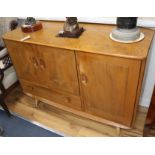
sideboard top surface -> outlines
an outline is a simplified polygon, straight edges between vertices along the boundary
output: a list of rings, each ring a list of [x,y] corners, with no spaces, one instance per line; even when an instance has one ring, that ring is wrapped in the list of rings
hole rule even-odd
[[[145,59],[148,53],[151,42],[153,38],[154,32],[155,31],[145,28],[140,28],[141,31],[145,34],[145,38],[141,41],[136,43],[128,44],[119,43],[111,40],[109,37],[109,35],[115,26],[112,25],[96,24],[80,23],[80,26],[83,26],[86,30],[80,37],[76,39],[74,38],[64,38],[56,37],[59,31],[62,30],[63,26],[63,22],[55,22],[43,21],[43,29],[39,31],[31,33],[23,33],[20,28],[17,28],[16,30],[8,32],[2,37],[7,40],[19,41],[24,37],[28,35],[32,37],[28,40],[27,40],[23,42],[29,43],[48,46],[67,49],[81,51],[100,54],[114,56],[129,58],[136,59]]]

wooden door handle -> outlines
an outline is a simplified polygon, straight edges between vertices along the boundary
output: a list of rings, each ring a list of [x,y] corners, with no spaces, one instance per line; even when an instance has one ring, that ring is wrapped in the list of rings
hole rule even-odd
[[[69,97],[65,97],[65,101],[66,103],[70,103],[71,102],[71,98]]]
[[[39,63],[41,68],[43,69],[47,68],[46,67],[44,60],[40,59],[39,58]]]
[[[81,81],[83,85],[87,85],[88,81],[88,80],[87,76],[83,73],[81,73]]]
[[[32,62],[35,67],[38,68],[38,63],[35,57],[32,57]]]
[[[59,85],[59,82],[61,82],[57,79],[53,79],[54,83],[58,85]]]

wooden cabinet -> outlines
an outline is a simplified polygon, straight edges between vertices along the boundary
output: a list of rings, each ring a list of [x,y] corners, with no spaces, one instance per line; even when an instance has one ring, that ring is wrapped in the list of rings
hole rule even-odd
[[[11,56],[24,92],[32,95],[42,101],[48,101],[47,103],[80,116],[86,117],[93,120],[124,128],[131,127],[133,124],[140,95],[145,64],[150,46],[154,33],[152,30],[141,28],[141,30],[145,35],[145,39],[140,42],[131,44],[122,44],[110,40],[109,35],[114,27],[115,26],[91,24],[80,24],[87,29],[80,38],[76,39],[55,37],[64,24],[60,22],[43,22],[44,29],[30,34],[31,38],[23,42],[19,40],[27,35],[19,29],[8,33],[3,36],[3,38]]]

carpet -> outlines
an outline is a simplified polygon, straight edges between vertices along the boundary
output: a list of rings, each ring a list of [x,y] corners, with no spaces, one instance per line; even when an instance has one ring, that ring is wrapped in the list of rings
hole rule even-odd
[[[62,136],[56,133],[52,132],[37,125],[33,124],[32,123],[21,118],[14,115],[13,115],[9,118],[4,111],[0,110],[0,127],[2,127],[4,131],[3,136],[6,137],[62,137]]]

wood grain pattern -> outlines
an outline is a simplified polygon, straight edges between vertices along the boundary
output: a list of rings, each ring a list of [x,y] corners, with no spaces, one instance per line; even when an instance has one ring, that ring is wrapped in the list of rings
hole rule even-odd
[[[65,49],[69,49],[73,50],[82,51],[101,54],[122,57],[130,58],[135,59],[143,59],[147,56],[150,45],[150,43],[153,37],[155,31],[144,28],[140,28],[140,29],[145,35],[145,39],[137,43],[129,44],[124,44],[115,42],[110,39],[109,36],[112,30],[115,26],[110,25],[98,24],[85,24],[81,23],[80,25],[86,29],[86,30],[79,39],[69,38],[62,38],[56,37],[56,36],[60,30],[62,30],[63,26],[63,22],[43,22],[43,29],[39,31],[32,33],[23,33],[20,28],[15,30],[11,32],[6,33],[3,37],[5,40],[11,40],[20,41],[20,39],[30,34],[31,38],[31,39],[25,41],[25,42],[33,44],[46,45],[44,46],[56,47]]]
[[[137,88],[137,92],[136,96],[134,109],[133,113],[133,117],[132,124],[132,126],[135,121],[136,117],[135,118],[137,110],[137,108],[139,103],[141,92],[142,94],[141,90],[144,76],[145,67],[146,63],[146,59],[145,58],[142,62],[141,60],[141,64],[139,78]]]
[[[50,105],[42,102],[39,102],[38,106],[36,107],[35,103],[35,99],[26,95],[24,95],[19,87],[18,87],[12,91],[8,96],[6,99],[6,101],[8,104],[9,109],[13,112],[31,121],[35,121],[42,124],[55,131],[60,132],[64,135],[68,136],[97,137],[118,136],[117,133],[116,128],[99,122],[88,119],[87,118],[78,116],[63,110],[61,110]],[[125,136],[129,137],[138,136],[138,137],[143,135],[143,131],[147,110],[145,107],[138,107],[138,112],[136,116],[136,121],[135,121],[133,129],[121,129],[120,132],[120,136]]]
[[[57,96],[56,92],[53,92],[53,95],[49,95],[47,94],[53,91],[49,91],[45,93],[44,91],[44,95],[39,95],[42,93],[38,93],[37,95],[38,90],[33,93],[31,92],[33,91],[29,91],[29,93],[25,93],[25,95],[32,97],[38,100],[54,107],[68,112],[74,114],[72,115],[77,115],[88,119],[93,120],[100,123],[106,124],[110,126],[113,126],[119,128],[126,129],[130,129],[130,127],[126,126],[116,122],[111,121],[107,119],[105,119],[101,117],[96,116],[85,112],[79,109],[80,108],[75,105],[76,102],[79,100],[76,98],[75,97],[76,101],[72,100],[72,103],[75,103],[73,104],[66,104],[64,100],[62,100],[62,98],[63,94],[59,94],[59,96]],[[26,90],[26,89],[25,88],[25,92],[26,92],[28,92],[28,88],[27,91]],[[74,99],[72,95],[72,97],[70,96],[71,99]],[[43,92],[43,89],[40,90]],[[54,102],[55,101],[57,102]]]
[[[37,59],[40,65],[40,75],[44,75],[42,76],[38,76],[40,77],[39,82],[43,85],[50,88],[55,89],[56,89],[67,92],[72,94],[79,95],[78,79],[77,75],[75,59],[74,51],[56,48],[47,47],[43,46],[33,45],[35,48],[35,50],[37,53],[38,54],[36,59]]]
[[[81,80],[82,90],[82,94],[84,99],[85,105],[85,110],[88,112],[108,119],[125,125],[130,126],[133,115],[133,111],[135,102],[136,94],[136,89],[138,85],[139,72],[140,68],[140,61],[130,60],[104,56],[91,54],[90,53],[78,52],[77,55]]]
[[[117,134],[120,134],[120,128],[129,128],[133,125],[139,100],[145,64],[149,49],[154,33],[152,30],[141,28],[141,30],[145,35],[145,39],[137,43],[127,44],[118,43],[110,40],[109,35],[114,27],[110,25],[88,24],[81,24],[86,30],[80,38],[76,39],[55,37],[61,28],[63,22],[43,22],[43,29],[39,31],[30,34],[31,38],[23,42],[19,40],[27,35],[19,29],[9,32],[3,36],[6,45],[9,51],[22,85],[24,92],[31,94],[35,99],[36,107],[38,104],[38,100],[49,103],[48,104],[80,116],[113,126],[117,127]]]
[[[15,67],[20,78],[40,85],[43,87],[61,90],[64,91],[77,95],[79,95],[79,92],[77,74],[75,60],[74,52],[70,50],[58,49],[41,46],[35,45],[30,45],[26,43],[17,42],[11,41],[6,40],[5,42],[9,51],[10,51],[10,55],[15,65]]]
[[[8,50],[10,51],[9,53],[11,57],[17,73],[19,78],[24,79],[31,82],[32,82],[36,83],[34,82],[38,81],[38,77],[40,76],[38,73],[39,64],[38,63],[35,57],[36,53],[33,49],[33,47],[28,44],[19,42],[10,41],[6,40],[5,42],[7,45]]]
[[[54,90],[42,87],[39,86],[34,84],[35,83],[26,82],[28,81],[21,80],[22,87],[24,92],[27,93],[31,94],[32,95],[38,100],[40,100],[40,98],[43,98],[47,100],[55,102],[59,104],[66,105],[64,106],[70,107],[74,109],[81,110],[81,101],[79,96],[73,95],[69,93],[61,92],[63,91]],[[48,103],[51,104],[51,102]]]

